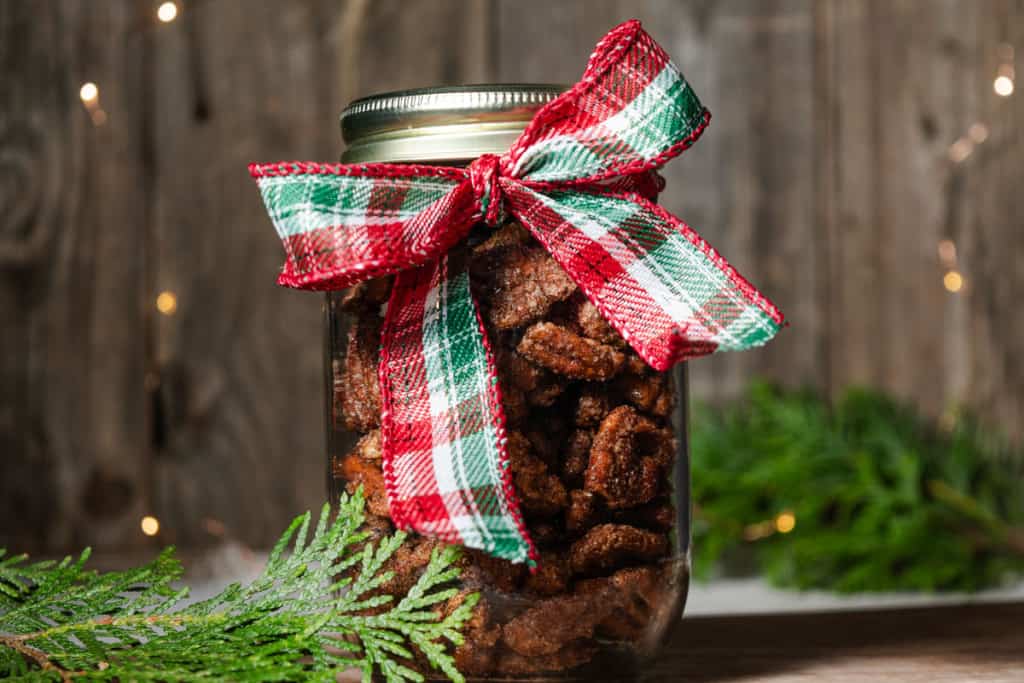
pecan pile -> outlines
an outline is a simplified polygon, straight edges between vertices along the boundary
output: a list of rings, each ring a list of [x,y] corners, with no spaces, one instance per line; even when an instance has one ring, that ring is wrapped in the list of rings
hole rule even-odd
[[[564,670],[589,662],[604,643],[636,644],[672,614],[676,591],[670,538],[677,514],[670,497],[676,445],[670,421],[674,393],[670,375],[653,371],[626,344],[540,245],[519,224],[511,223],[471,243],[466,253],[472,285],[495,357],[507,423],[509,465],[527,527],[541,554],[537,572],[469,549],[463,554],[462,590],[445,608],[453,611],[470,591],[483,594],[456,653],[456,665],[466,676],[523,675]],[[332,454],[331,471],[341,486],[353,492],[361,484],[367,497],[371,527],[390,530],[380,452],[380,395],[376,378],[382,311],[392,283],[385,277],[334,295],[338,306],[351,316],[346,341],[333,363],[333,427],[362,435],[352,452]],[[398,594],[410,588],[438,542],[414,537],[390,560],[396,576],[385,589]]]

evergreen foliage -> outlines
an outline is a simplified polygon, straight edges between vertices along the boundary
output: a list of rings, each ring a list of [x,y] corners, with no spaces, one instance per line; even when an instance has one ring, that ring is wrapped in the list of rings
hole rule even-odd
[[[147,681],[331,681],[339,671],[354,668],[362,671],[364,682],[377,674],[390,683],[423,680],[421,675],[407,666],[415,646],[434,667],[454,681],[462,681],[447,650],[462,641],[459,630],[470,615],[478,597],[472,596],[442,619],[438,607],[455,594],[457,549],[451,547],[435,554],[414,588],[397,602],[379,589],[393,576],[384,565],[406,538],[402,532],[372,542],[363,527],[365,501],[361,494],[341,498],[338,515],[330,522],[330,507],[325,505],[311,537],[309,512],[294,521],[275,546],[261,575],[248,585],[233,584],[211,599],[181,607],[189,589],[172,586],[183,573],[170,548],[145,567],[99,574],[85,569],[88,550],[75,560],[29,564],[23,556],[7,556],[0,549],[0,676],[20,681],[64,680]]]
[[[1024,457],[965,415],[944,431],[911,409],[875,391],[850,390],[831,407],[814,393],[784,390],[755,383],[746,399],[723,409],[699,408],[691,419],[696,573],[705,577],[725,558],[749,560],[776,585],[801,589],[818,588],[842,592],[904,590],[975,590],[996,585],[1024,571]]]

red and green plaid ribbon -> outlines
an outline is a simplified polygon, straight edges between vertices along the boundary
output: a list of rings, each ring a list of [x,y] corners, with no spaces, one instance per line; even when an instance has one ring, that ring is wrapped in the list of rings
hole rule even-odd
[[[579,83],[540,110],[506,155],[483,155],[466,168],[389,164],[342,165],[293,162],[250,166],[288,255],[278,283],[302,289],[340,289],[373,277],[398,273],[383,329],[380,370],[384,469],[391,514],[398,526],[518,562],[533,562],[536,555],[521,518],[508,469],[502,408],[493,363],[464,268],[451,266],[446,254],[480,220],[495,226],[503,215],[515,216],[550,253],[614,327],[649,365],[662,371],[683,360],[721,350],[741,350],[764,344],[781,329],[781,313],[694,231],[652,201],[662,184],[655,171],[699,138],[710,117],[676,67],[636,20],[613,29],[597,46]]]

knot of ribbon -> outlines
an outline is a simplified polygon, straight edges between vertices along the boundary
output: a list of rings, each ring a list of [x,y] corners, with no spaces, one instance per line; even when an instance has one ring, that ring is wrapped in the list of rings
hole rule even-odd
[[[479,219],[491,227],[496,227],[501,223],[502,194],[499,182],[500,166],[500,156],[493,154],[484,154],[469,164],[467,168],[474,196],[480,204]]]
[[[704,130],[711,117],[661,47],[633,19],[613,29],[598,43],[579,82],[539,110],[507,154],[481,156],[465,168],[399,164],[327,164],[292,162],[249,166],[287,254],[279,285],[312,290],[337,290],[383,275],[397,274],[382,329],[379,370],[383,467],[390,515],[397,526],[517,562],[535,563],[537,555],[521,516],[508,465],[504,419],[494,362],[464,267],[452,265],[447,255],[480,220],[494,227],[510,214],[546,249],[592,303],[647,364],[660,372],[683,360],[721,350],[742,350],[766,343],[784,324],[780,312],[692,229],[653,202],[664,183],[655,171],[690,146]]]

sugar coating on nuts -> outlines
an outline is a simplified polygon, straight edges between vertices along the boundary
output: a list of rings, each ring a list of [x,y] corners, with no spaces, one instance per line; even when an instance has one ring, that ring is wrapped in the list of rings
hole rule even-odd
[[[474,248],[473,255],[479,260],[471,265],[471,270],[487,294],[487,318],[498,329],[510,329],[523,326],[540,318],[557,302],[567,298],[577,289],[575,284],[553,258],[527,235],[520,225],[509,225],[500,230],[488,240]]]
[[[584,488],[603,497],[610,508],[626,508],[636,506],[652,500],[660,491],[664,461],[666,450],[671,457],[671,437],[663,432],[650,420],[640,415],[631,406],[621,406],[611,412],[603,421],[594,438],[590,451],[589,463],[584,478]],[[644,442],[651,442],[653,447],[647,454],[641,450]]]
[[[340,398],[339,402],[346,428],[354,431],[365,432],[380,426],[381,401],[377,374],[382,320],[376,313],[365,313],[356,318],[349,332],[347,348],[341,376],[336,376],[334,389]]]
[[[578,335],[562,326],[546,322],[540,322],[529,327],[524,334],[517,348],[522,355],[537,364],[561,375],[575,379],[594,380],[607,380],[613,377],[623,365],[625,358],[623,354],[612,347]]]
[[[540,600],[535,606],[512,620],[503,627],[503,640],[511,649],[520,654],[530,656],[553,655],[571,642],[591,637],[597,624],[607,617],[614,607],[606,601],[587,595],[571,595]]]
[[[668,533],[677,517],[668,482],[676,450],[669,421],[673,392],[670,376],[648,367],[522,226],[512,222],[496,230],[480,230],[476,245],[466,248],[472,290],[482,314],[493,353],[505,416],[509,472],[527,528],[541,555],[537,572],[473,549],[463,548],[456,594],[442,608],[447,615],[473,591],[482,594],[454,653],[457,668],[465,675],[511,677],[564,671],[590,661],[607,640],[638,644],[670,614],[671,593],[662,564],[671,557]],[[334,425],[360,434],[355,447],[332,458],[333,475],[352,493],[361,485],[368,500],[367,520],[372,539],[392,531],[383,483],[380,435],[380,399],[377,381],[382,306],[389,296],[393,278],[380,278],[335,295],[335,309],[345,310],[351,321],[343,355],[332,358],[334,386]],[[400,597],[416,582],[440,542],[412,535],[387,562],[395,576],[379,590]],[[409,664],[425,672],[430,666],[419,652]]]
[[[668,549],[668,541],[665,534],[640,529],[626,525],[616,524],[603,524],[592,528],[580,539],[573,544],[570,550],[570,563],[575,573],[587,574],[619,568],[631,560],[649,560],[664,556]]]
[[[516,490],[525,511],[541,516],[548,516],[556,514],[568,504],[568,497],[564,486],[557,476],[549,472],[545,462],[531,453],[531,446],[525,437],[515,432],[510,432],[508,444],[509,466],[512,472]]]

